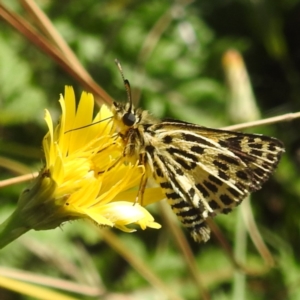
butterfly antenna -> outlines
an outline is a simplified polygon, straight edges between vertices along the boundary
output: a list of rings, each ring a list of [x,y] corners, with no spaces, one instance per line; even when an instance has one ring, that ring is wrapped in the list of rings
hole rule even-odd
[[[129,106],[128,112],[131,112],[133,104],[132,101],[132,97],[130,84],[128,80],[126,79],[125,79],[122,68],[120,62],[116,59],[115,58],[115,62],[117,66],[122,77],[123,81],[127,94],[127,100],[128,100],[130,105]]]
[[[80,127],[74,128],[64,132],[65,134],[70,132],[78,130],[89,127],[96,124],[106,121],[113,118],[112,117],[112,116],[105,118],[99,121],[97,121],[93,123],[85,125]]]

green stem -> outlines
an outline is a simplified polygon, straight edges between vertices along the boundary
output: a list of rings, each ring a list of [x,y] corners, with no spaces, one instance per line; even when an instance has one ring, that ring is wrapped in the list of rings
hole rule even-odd
[[[9,218],[0,225],[0,249],[4,248],[7,245],[25,233],[31,229],[24,224],[23,219],[20,215],[18,209],[16,209]]]

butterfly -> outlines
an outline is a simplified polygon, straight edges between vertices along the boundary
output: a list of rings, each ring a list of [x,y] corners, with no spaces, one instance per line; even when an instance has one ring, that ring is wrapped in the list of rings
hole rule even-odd
[[[145,110],[133,106],[129,82],[124,77],[120,64],[116,61],[122,76],[126,88],[128,99],[127,103],[113,103],[112,110],[114,127],[124,146],[123,160],[136,161],[146,169],[141,181],[139,191],[140,198],[142,198],[149,176],[153,178],[161,188],[172,209],[196,242],[207,241],[210,237],[210,229],[206,223],[206,219],[222,213],[227,214],[235,207],[240,204],[249,193],[259,190],[264,182],[269,179],[279,162],[281,155],[284,151],[283,143],[275,138],[257,134],[252,134],[208,128],[190,123],[176,120],[158,120]]]

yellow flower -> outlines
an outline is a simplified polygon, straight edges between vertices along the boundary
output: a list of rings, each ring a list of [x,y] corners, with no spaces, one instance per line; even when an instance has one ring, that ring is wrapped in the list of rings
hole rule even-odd
[[[46,110],[45,119],[49,129],[43,141],[43,147],[45,155],[46,165],[28,189],[21,194],[16,210],[10,218],[0,226],[0,248],[30,229],[41,230],[56,228],[66,221],[82,218],[92,220],[100,225],[115,227],[127,232],[136,231],[126,225],[134,223],[139,225],[143,230],[147,227],[160,228],[148,211],[136,201],[139,185],[144,171],[143,167],[137,164],[124,163],[122,159],[122,145],[113,130],[112,113],[106,106],[102,106],[97,115],[93,119],[94,105],[93,95],[83,92],[77,110],[74,93],[72,87],[66,87],[64,96],[59,99],[62,110],[62,114],[59,125],[54,128],[50,113]],[[159,188],[150,188],[145,191],[143,205],[158,201],[164,198]],[[15,236],[10,234],[14,228]],[[7,237],[9,233],[11,237]]]

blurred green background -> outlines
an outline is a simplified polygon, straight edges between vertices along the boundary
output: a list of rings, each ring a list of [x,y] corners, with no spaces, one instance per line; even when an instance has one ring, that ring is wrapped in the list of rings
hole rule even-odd
[[[134,101],[159,118],[170,117],[216,128],[231,124],[245,113],[238,109],[233,115],[228,107],[236,102],[234,87],[228,86],[222,61],[227,50],[235,49],[243,56],[261,118],[300,111],[300,0],[269,0],[133,1],[51,1],[41,0],[36,2],[47,15],[97,83],[117,101],[126,101],[126,95],[119,72],[114,63],[115,57],[121,61],[125,76],[132,84]],[[250,198],[256,224],[275,261],[275,267],[268,267],[245,232],[238,236],[240,223],[238,212],[216,218],[217,223],[238,256],[244,258],[244,265],[257,272],[243,276],[234,272],[234,267],[215,237],[206,244],[196,245],[187,234],[204,288],[211,299],[300,299],[300,184],[299,175],[300,157],[299,120],[259,127],[250,131],[277,137],[285,143],[286,151],[277,171],[269,182]],[[57,120],[60,114],[58,100],[66,85],[72,85],[78,96],[84,88],[48,56],[42,52],[0,18],[0,180],[40,170],[43,164],[41,141],[47,129],[42,117],[46,107]],[[81,221],[65,224],[62,230],[29,233],[0,251],[0,265],[31,272],[37,275],[46,275],[100,288],[106,293],[96,296],[70,294],[80,299],[170,299],[155,288],[125,260],[104,242],[97,229]],[[161,230],[149,230],[128,234],[113,230],[129,251],[144,262],[180,299],[202,299],[201,288],[195,283],[159,209],[155,206],[149,209],[163,226]],[[4,220],[15,207],[20,192],[26,183],[0,189],[0,220]],[[27,20],[32,21],[19,3],[6,0],[2,2]],[[34,299],[1,288],[0,299]],[[242,84],[236,80],[236,89]]]

